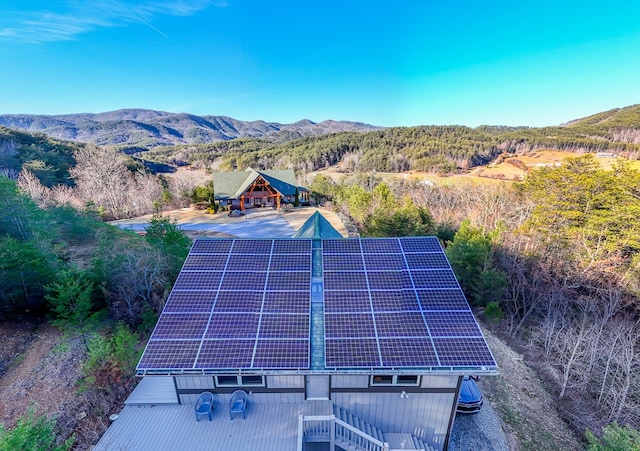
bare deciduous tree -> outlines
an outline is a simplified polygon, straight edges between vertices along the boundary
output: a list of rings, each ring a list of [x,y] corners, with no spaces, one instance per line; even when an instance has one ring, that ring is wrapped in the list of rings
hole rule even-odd
[[[168,263],[166,257],[149,246],[145,245],[136,247],[121,247],[117,253],[118,257],[112,264],[116,265],[110,283],[112,295],[112,309],[116,317],[124,319],[131,324],[135,324],[139,322],[142,312],[146,306],[159,313],[163,306],[157,302],[167,285]]]
[[[43,185],[35,175],[30,171],[25,169],[18,174],[17,185],[21,191],[33,199],[36,204],[41,208],[48,206],[51,202],[51,190]]]
[[[127,157],[113,148],[98,148],[89,146],[75,152],[76,166],[69,171],[76,184],[75,190],[77,197],[89,207],[95,208],[108,218],[118,219],[152,212],[154,201],[160,201],[162,190],[158,181],[150,175],[139,173],[134,175],[127,167]]]

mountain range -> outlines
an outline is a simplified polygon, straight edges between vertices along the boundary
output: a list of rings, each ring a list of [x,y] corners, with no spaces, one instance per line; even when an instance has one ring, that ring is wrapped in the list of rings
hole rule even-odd
[[[282,142],[303,137],[324,135],[331,133],[350,131],[365,132],[384,128],[357,122],[327,120],[317,123],[305,119],[291,124],[261,121],[244,121],[224,116],[201,116],[185,113],[174,113],[143,109],[122,109],[114,111],[95,114],[88,113],[55,115],[8,114],[0,115],[0,125],[10,128],[33,132],[40,132],[57,139],[93,143],[97,145],[109,145],[139,147],[147,148],[183,144],[204,144],[241,138],[259,138],[274,142]]]

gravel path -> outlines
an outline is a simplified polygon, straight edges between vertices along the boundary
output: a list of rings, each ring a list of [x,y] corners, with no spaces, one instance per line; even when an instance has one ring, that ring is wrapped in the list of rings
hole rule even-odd
[[[509,451],[509,447],[504,433],[502,429],[500,420],[489,402],[485,401],[481,411],[476,414],[457,414],[453,425],[449,449],[451,451]]]

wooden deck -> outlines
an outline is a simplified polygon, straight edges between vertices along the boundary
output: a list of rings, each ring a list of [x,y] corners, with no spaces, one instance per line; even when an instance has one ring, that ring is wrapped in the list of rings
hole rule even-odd
[[[95,447],[95,451],[143,450],[147,449],[171,451],[185,449],[192,451],[205,450],[296,450],[299,415],[330,415],[332,411],[331,403],[327,401],[307,401],[302,403],[280,404],[248,404],[245,421],[239,416],[230,421],[227,406],[216,403],[212,422],[203,417],[197,423],[192,405],[126,405],[114,422]]]
[[[167,377],[145,377],[140,380],[138,384],[124,404],[177,404],[178,400],[176,394],[173,378]]]

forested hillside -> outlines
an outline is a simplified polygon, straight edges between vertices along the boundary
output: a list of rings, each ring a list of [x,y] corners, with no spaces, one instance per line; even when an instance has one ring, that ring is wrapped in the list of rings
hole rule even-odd
[[[534,169],[520,185],[488,185],[471,189],[466,185],[440,187],[402,181],[387,185],[378,181],[372,187],[368,178],[350,185],[339,185],[323,175],[316,176],[310,188],[317,199],[329,199],[353,219],[365,236],[382,236],[436,234],[443,240],[449,259],[470,302],[490,325],[524,353],[527,363],[545,378],[558,403],[549,409],[558,409],[566,420],[581,435],[590,430],[600,433],[604,427],[615,422],[640,429],[640,311],[640,173],[622,159],[612,170],[604,170],[592,155],[570,159],[563,166]],[[506,421],[523,434],[521,439],[529,444],[527,449],[552,449],[526,432],[533,429],[513,415],[513,406],[503,405]],[[629,446],[594,449],[632,449],[640,444],[637,438],[626,442]],[[618,426],[611,425],[611,435]]]
[[[482,126],[474,129],[462,126],[430,126],[395,128],[362,133],[346,132],[298,139],[279,144],[262,140],[246,139],[200,145],[160,147],[136,154],[142,158],[176,165],[205,164],[215,163],[221,169],[253,167],[263,169],[293,167],[304,173],[326,167],[348,158],[347,168],[355,172],[360,171],[400,172],[405,171],[429,171],[447,173],[488,163],[501,154],[526,153],[544,149],[578,152],[609,152],[636,159],[640,154],[640,106],[636,105],[576,121],[566,126],[537,128],[489,126]]]
[[[52,186],[56,184],[66,184],[70,183],[68,169],[75,165],[73,153],[83,147],[83,144],[58,141],[40,133],[34,134],[13,130],[0,126],[0,174],[6,176],[15,176],[24,169],[28,170],[37,176],[45,186]]]
[[[74,449],[89,449],[107,427],[105,420],[128,395],[135,384],[134,370],[142,348],[189,249],[190,240],[166,219],[156,216],[144,237],[117,229],[68,207],[38,207],[30,198],[19,192],[14,182],[0,175],[0,325],[4,334],[7,326],[16,325],[19,330],[33,328],[47,338],[57,336],[42,323],[48,319],[64,334],[33,365],[49,365],[41,374],[33,368],[18,382],[19,387],[2,386],[2,394],[19,393],[3,399],[0,411],[0,450],[65,450],[75,444]],[[9,354],[3,333],[0,373],[20,365],[24,355]],[[39,385],[52,387],[50,392],[36,392]],[[30,408],[25,400],[34,402]],[[25,403],[24,410],[15,411]]]

